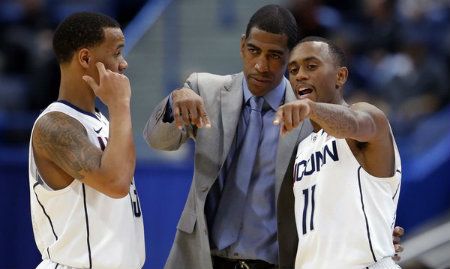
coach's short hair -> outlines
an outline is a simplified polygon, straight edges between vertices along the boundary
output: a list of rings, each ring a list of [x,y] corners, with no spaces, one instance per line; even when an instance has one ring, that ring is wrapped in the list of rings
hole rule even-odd
[[[317,36],[307,36],[299,41],[299,42],[296,46],[296,47],[303,43],[308,42],[321,42],[327,44],[331,55],[335,61],[336,65],[343,67],[346,67],[348,63],[347,62],[346,56],[343,50],[332,41],[329,39]]]
[[[104,28],[120,28],[120,25],[117,21],[110,17],[102,14],[89,12],[79,12],[71,15],[62,21],[57,28],[53,37],[53,49],[59,64],[69,62],[77,50],[85,47],[88,48],[99,44],[104,41]]]
[[[264,6],[255,12],[251,18],[247,26],[246,31],[246,37],[247,39],[252,28],[255,27],[259,29],[270,33],[277,34],[285,34],[288,38],[288,49],[290,50],[294,47],[298,40],[298,30],[296,21],[291,12],[287,9],[278,5],[271,4]]]

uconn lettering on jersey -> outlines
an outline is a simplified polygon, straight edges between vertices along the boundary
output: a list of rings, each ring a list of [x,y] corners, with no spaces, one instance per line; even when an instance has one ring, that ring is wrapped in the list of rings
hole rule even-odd
[[[307,176],[311,175],[316,172],[320,171],[321,167],[327,163],[327,156],[334,161],[338,161],[339,159],[336,143],[336,140],[333,140],[331,146],[331,151],[328,144],[324,147],[322,151],[317,151],[311,155],[309,159],[300,161],[295,164],[294,169],[294,174],[293,174],[295,181],[302,181],[303,176]]]

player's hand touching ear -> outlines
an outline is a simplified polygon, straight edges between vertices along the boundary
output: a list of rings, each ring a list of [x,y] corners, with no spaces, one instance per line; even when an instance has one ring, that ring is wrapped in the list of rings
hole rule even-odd
[[[101,101],[109,107],[119,103],[129,104],[131,96],[131,88],[129,80],[125,75],[106,69],[103,63],[97,61],[96,65],[99,75],[99,84],[91,77],[85,74],[82,78],[92,89],[97,97],[99,97]]]
[[[200,128],[204,127],[208,128],[212,127],[207,113],[205,109],[203,99],[197,94],[189,88],[182,88],[172,92],[173,108],[173,114],[176,126],[181,129],[183,125],[188,125],[192,124]]]

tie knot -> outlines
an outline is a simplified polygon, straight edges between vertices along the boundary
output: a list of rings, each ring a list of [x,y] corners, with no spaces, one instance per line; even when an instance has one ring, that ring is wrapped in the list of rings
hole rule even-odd
[[[249,102],[251,109],[256,110],[260,112],[262,111],[262,107],[264,102],[264,98],[262,97],[252,96],[249,100]]]

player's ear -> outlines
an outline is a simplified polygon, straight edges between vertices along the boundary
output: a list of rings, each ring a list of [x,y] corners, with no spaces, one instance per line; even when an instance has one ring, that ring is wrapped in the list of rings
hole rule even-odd
[[[86,69],[89,68],[91,61],[90,52],[88,49],[84,48],[83,48],[78,51],[76,56],[77,58],[77,60],[82,67]]]
[[[348,69],[345,67],[339,67],[338,69],[336,81],[336,89],[342,88],[345,83],[346,83],[348,76]]]

